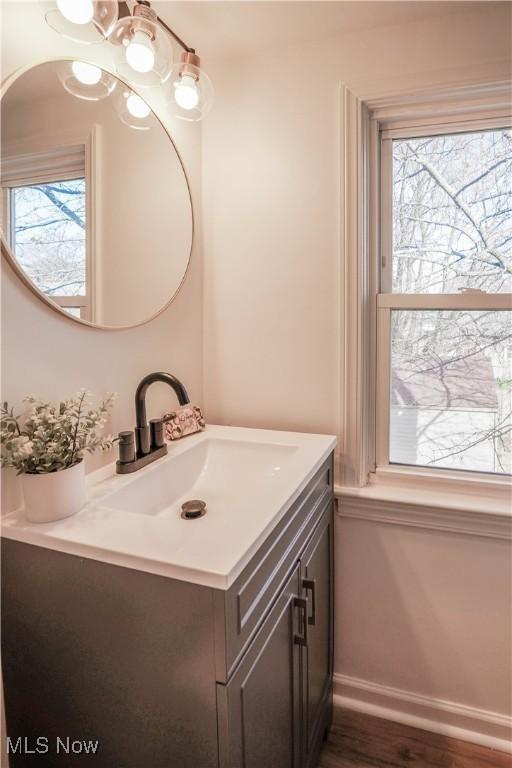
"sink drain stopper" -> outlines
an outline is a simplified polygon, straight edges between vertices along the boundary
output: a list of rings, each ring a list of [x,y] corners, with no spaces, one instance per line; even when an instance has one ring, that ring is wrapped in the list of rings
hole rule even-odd
[[[206,514],[206,502],[199,500],[190,500],[181,505],[181,510],[182,508],[181,517],[184,519],[194,519],[202,517]]]

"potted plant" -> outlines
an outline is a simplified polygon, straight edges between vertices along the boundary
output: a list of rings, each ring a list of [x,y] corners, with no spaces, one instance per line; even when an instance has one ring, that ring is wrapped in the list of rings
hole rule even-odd
[[[89,393],[82,389],[74,398],[54,404],[29,396],[24,399],[28,406],[28,412],[16,417],[6,402],[1,411],[0,440],[0,462],[2,466],[14,468],[20,477],[24,500],[25,515],[29,521],[43,523],[65,518],[79,511],[85,504],[85,485],[84,454],[111,449],[114,441],[113,437],[100,435],[114,400],[114,395],[110,394],[95,408],[91,406]]]

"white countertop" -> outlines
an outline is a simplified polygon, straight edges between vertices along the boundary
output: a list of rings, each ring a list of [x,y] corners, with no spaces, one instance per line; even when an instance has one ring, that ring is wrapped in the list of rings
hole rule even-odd
[[[115,462],[87,476],[88,504],[74,516],[53,523],[35,524],[27,522],[21,509],[2,517],[2,537],[79,556],[220,589],[228,589],[337,444],[334,436],[229,427],[208,426],[205,431],[169,444],[169,454],[131,475],[116,475]],[[197,520],[183,520],[180,515],[181,502],[193,498],[205,499],[208,510],[207,515]]]

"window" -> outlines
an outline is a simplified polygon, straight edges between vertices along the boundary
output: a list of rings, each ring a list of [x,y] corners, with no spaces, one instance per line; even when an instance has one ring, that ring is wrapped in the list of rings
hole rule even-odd
[[[90,305],[89,253],[90,245],[87,241],[87,233],[90,229],[87,219],[87,186],[85,174],[85,147],[78,145],[37,153],[10,155],[4,165],[2,179],[4,190],[4,208],[10,246],[14,256],[36,287],[74,316],[90,319],[89,309]]]
[[[37,287],[71,312],[80,316],[80,307],[85,306],[86,292],[86,219],[85,178],[66,181],[56,181],[10,188],[11,248],[17,260]]]
[[[399,465],[503,474],[512,472],[512,303],[512,132],[508,127],[479,125],[478,129],[417,130],[404,128],[381,131],[381,291],[377,301],[378,351],[377,380],[377,466]]]

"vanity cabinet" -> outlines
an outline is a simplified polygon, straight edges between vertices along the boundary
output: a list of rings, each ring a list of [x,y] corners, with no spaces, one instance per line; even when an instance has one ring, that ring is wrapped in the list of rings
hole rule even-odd
[[[58,768],[63,765],[63,754],[56,752],[57,739],[98,740],[98,751],[82,759],[95,768],[169,768],[174,765],[183,768],[315,768],[332,713],[333,589],[332,571],[333,519],[332,456],[319,469],[227,590],[215,589],[6,539],[2,539],[2,644],[7,732],[13,744],[20,736],[31,750],[40,736],[48,738],[48,751],[43,755],[22,750],[10,755],[10,767],[37,765]]]

